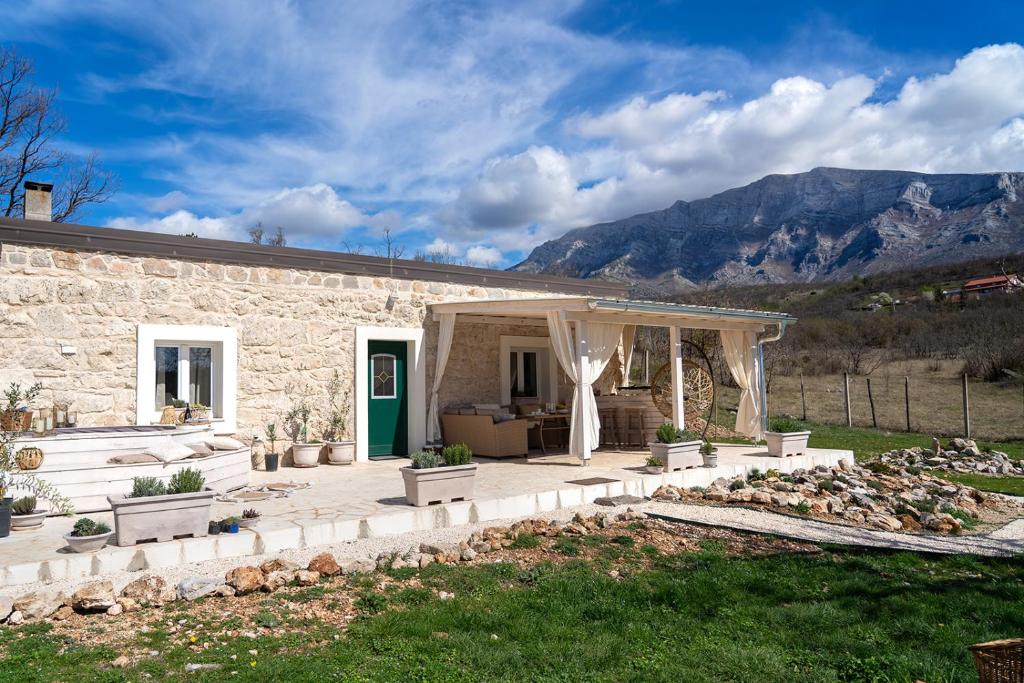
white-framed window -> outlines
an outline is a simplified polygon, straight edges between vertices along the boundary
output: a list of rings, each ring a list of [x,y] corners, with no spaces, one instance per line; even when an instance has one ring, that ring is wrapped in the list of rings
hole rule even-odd
[[[139,324],[137,334],[137,353],[136,420],[138,424],[150,424],[158,421],[163,408],[177,400],[209,407],[218,433],[233,433],[236,427],[237,383],[237,334],[233,327]]]
[[[372,379],[371,388],[371,399],[393,399],[397,396],[396,373],[396,355],[382,353],[371,356]]]
[[[521,402],[548,403],[558,401],[558,385],[557,362],[547,337],[510,336],[502,335],[499,340],[499,352],[500,368],[499,383],[501,403],[506,404]]]
[[[213,409],[213,418],[221,417],[215,407],[223,403],[219,399],[219,387],[217,381],[219,369],[215,360],[220,354],[219,344],[200,342],[182,344],[158,341],[154,348],[154,376],[155,391],[154,398],[155,406],[159,409],[179,401],[206,406]]]

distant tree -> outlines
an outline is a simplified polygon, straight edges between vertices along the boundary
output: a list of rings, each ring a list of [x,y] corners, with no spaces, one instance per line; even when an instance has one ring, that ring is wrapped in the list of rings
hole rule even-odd
[[[413,257],[414,260],[432,263],[451,265],[459,265],[462,263],[461,259],[454,254],[449,246],[447,245],[440,249],[433,249],[425,251],[417,251]]]
[[[20,216],[24,210],[23,184],[27,180],[55,179],[52,206],[52,221],[61,222],[74,219],[83,206],[105,202],[114,193],[115,183],[112,174],[101,169],[94,155],[83,159],[73,159],[55,145],[55,140],[66,131],[66,122],[55,109],[56,90],[41,88],[31,83],[32,63],[19,57],[13,49],[0,46],[0,214],[7,216]]]
[[[182,237],[198,239],[200,237],[194,232],[190,232],[183,234]]]
[[[380,257],[392,259],[401,259],[405,251],[404,246],[397,244],[390,229],[385,229],[383,236],[383,247],[376,248],[376,255]]]
[[[247,231],[250,239],[250,243],[259,245],[263,243],[264,233],[261,222],[256,222],[258,223]]]
[[[277,226],[275,235],[267,240],[267,244],[270,246],[279,247],[283,247],[287,245],[287,241],[281,226]]]
[[[282,227],[278,226],[274,237],[266,237],[261,221],[247,231],[250,239],[250,243],[260,245],[266,244],[268,246],[282,247],[287,245],[287,241]]]

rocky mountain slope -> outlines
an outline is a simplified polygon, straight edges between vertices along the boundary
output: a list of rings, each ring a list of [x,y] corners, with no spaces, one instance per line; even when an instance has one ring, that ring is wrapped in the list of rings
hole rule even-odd
[[[691,202],[679,201],[666,209],[572,231],[537,248],[512,270],[601,278],[636,283],[641,290],[684,291],[698,286],[833,280],[893,270],[1024,252],[1024,173],[949,174],[816,168],[806,173],[768,176],[751,184]]]

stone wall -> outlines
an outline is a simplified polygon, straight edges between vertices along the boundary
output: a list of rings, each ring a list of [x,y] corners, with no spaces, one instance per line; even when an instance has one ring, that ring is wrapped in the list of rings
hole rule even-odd
[[[261,267],[250,267],[5,245],[0,250],[0,388],[14,381],[44,384],[43,402],[67,399],[78,412],[81,426],[135,423],[136,326],[141,323],[231,326],[238,330],[238,434],[248,436],[285,412],[295,398],[306,396],[322,406],[330,377],[336,368],[351,394],[355,354],[355,326],[425,327],[428,390],[433,381],[438,325],[430,318],[427,304],[444,301],[538,297],[548,293]],[[501,334],[546,335],[544,329],[458,323],[441,403],[498,401],[498,338]],[[61,355],[61,344],[76,346],[77,355]],[[390,292],[395,297],[392,307],[386,305]]]

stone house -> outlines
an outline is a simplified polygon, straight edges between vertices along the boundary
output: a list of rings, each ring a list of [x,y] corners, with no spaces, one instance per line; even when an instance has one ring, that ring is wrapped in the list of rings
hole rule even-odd
[[[623,327],[648,324],[671,326],[677,359],[679,326],[736,332],[746,385],[748,421],[757,427],[762,415],[759,344],[782,333],[787,315],[631,302],[620,284],[284,247],[279,247],[0,217],[0,384],[42,382],[44,402],[67,401],[81,426],[152,424],[171,401],[182,400],[211,406],[216,431],[245,438],[260,434],[297,402],[307,401],[321,420],[328,410],[328,385],[337,371],[360,461],[372,453],[373,411],[396,399],[404,436],[397,454],[412,452],[438,436],[436,410],[457,404],[507,404],[525,396],[538,403],[572,402],[575,384],[564,369],[569,365],[581,386],[615,387],[628,360],[621,347]],[[550,336],[564,322],[565,348],[553,348]],[[601,362],[595,361],[598,333],[605,334]],[[682,387],[682,374],[673,366],[673,386]],[[587,458],[597,439],[581,442]],[[595,408],[582,420],[597,421]],[[596,378],[579,370],[596,367]],[[447,361],[438,365],[439,347]],[[434,383],[439,366],[444,380]]]

